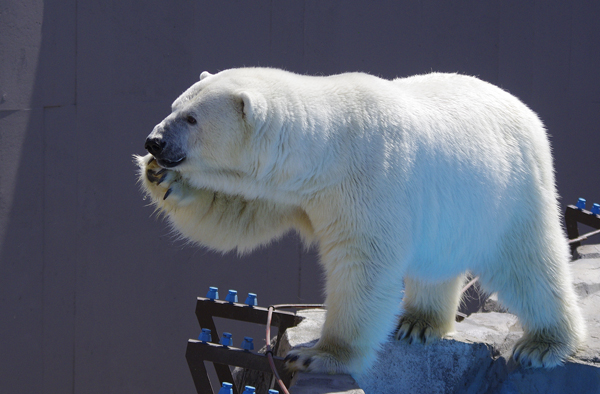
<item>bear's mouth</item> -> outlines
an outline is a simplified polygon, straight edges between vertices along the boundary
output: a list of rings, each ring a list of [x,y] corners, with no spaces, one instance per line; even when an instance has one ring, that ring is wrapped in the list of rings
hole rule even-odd
[[[177,166],[181,164],[186,158],[185,155],[184,157],[176,159],[177,160],[170,160],[162,158],[156,158],[156,160],[159,165],[160,166],[164,168],[172,168]]]

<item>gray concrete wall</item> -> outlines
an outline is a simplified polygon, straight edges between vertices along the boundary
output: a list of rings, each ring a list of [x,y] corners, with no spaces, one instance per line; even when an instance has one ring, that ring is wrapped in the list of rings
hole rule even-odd
[[[553,1],[288,1],[77,1],[5,0],[0,3],[0,315],[0,393],[190,393],[194,391],[184,356],[186,340],[199,332],[193,313],[196,295],[204,295],[208,286],[258,292],[260,304],[321,301],[320,274],[314,252],[303,251],[294,235],[247,257],[221,256],[176,242],[142,199],[136,184],[131,154],[143,152],[144,137],[169,111],[171,101],[207,70],[213,72],[237,66],[273,66],[311,75],[361,70],[388,78],[432,71],[454,71],[478,76],[513,92],[542,116],[553,138],[559,190],[566,204],[581,196],[600,201],[599,178],[597,168],[600,115],[600,3],[595,0]]]

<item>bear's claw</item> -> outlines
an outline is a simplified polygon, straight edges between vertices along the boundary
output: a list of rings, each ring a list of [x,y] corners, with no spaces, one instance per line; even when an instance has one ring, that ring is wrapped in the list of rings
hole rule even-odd
[[[312,362],[312,357],[310,357],[303,362],[303,366],[306,368],[308,368]]]
[[[408,342],[410,344],[416,343],[423,344],[428,344],[440,339],[441,336],[435,332],[435,331],[429,323],[423,320],[406,318],[402,318],[399,323],[397,332],[395,336],[396,340]]]
[[[292,371],[298,371],[318,373],[326,373],[330,374],[339,373],[349,373],[349,371],[346,364],[339,360],[335,355],[313,347],[314,348],[302,348],[290,351],[284,360],[286,368]]]
[[[574,350],[567,345],[558,341],[555,342],[547,339],[531,338],[524,337],[519,340],[515,346],[513,353],[513,359],[525,368],[553,368],[562,365],[564,361]]]
[[[168,174],[168,170],[159,166],[154,157],[150,156],[145,167],[145,171],[146,177],[149,182],[154,183],[158,185],[164,181]]]
[[[165,171],[167,170],[163,169],[162,170],[155,172],[155,171],[151,169],[147,169],[146,174],[147,180],[158,185],[163,182],[166,176]]]
[[[160,167],[153,157],[148,161],[145,171],[146,177],[149,182],[154,184],[158,186],[164,183],[164,188],[167,189],[167,194],[170,188],[172,183],[176,182],[176,175],[171,171],[165,168]]]
[[[162,198],[163,201],[170,197],[170,202],[179,205],[191,202],[186,200],[188,188],[182,183],[180,175],[176,172],[160,166],[153,156],[150,156],[146,162],[144,171],[146,179],[151,184],[147,187],[153,191],[157,199]]]
[[[285,362],[296,362],[299,357],[299,355],[294,355],[290,353],[284,359]]]

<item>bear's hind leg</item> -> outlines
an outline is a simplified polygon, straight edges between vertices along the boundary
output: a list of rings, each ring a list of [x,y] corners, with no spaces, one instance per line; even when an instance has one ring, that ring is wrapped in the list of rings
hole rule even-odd
[[[404,312],[399,322],[395,338],[399,340],[405,340],[411,343],[431,343],[439,339],[447,333],[453,331],[456,312],[461,298],[461,289],[464,283],[464,275],[442,282],[425,282],[407,277],[405,279]]]
[[[517,316],[524,330],[524,336],[516,343],[512,357],[524,367],[539,367],[552,368],[560,365],[575,352],[585,336],[585,324],[577,303],[577,298],[571,280],[566,247],[566,243],[558,235],[554,238],[554,243],[535,248],[536,243],[532,241],[526,246],[519,249],[513,246],[503,252],[503,261],[494,272],[488,272],[480,277],[485,288],[498,292],[499,299],[509,310]]]

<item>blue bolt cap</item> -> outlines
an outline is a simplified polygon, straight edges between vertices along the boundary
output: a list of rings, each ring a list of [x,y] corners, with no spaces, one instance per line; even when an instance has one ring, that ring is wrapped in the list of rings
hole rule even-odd
[[[254,293],[248,293],[248,296],[245,301],[245,304],[252,307],[258,305],[257,300],[257,295]]]
[[[209,287],[209,290],[206,296],[206,298],[210,298],[209,299],[214,301],[214,300],[219,298],[218,293],[218,288],[216,287]]]
[[[241,394],[254,394],[256,389],[254,388],[256,387],[249,386],[245,386],[245,389],[243,393]]]
[[[211,330],[209,329],[204,328],[199,336],[199,338],[198,339],[203,342],[210,342],[211,340]]]
[[[592,214],[599,215],[600,215],[600,204],[596,203],[594,203],[591,210]]]
[[[585,209],[586,204],[586,200],[583,198],[579,198],[577,203],[576,206],[577,208],[581,210],[581,209]]]
[[[242,343],[241,348],[245,350],[254,350],[253,338],[249,337],[244,337],[244,339]]]
[[[221,341],[221,345],[226,346],[232,346],[232,334],[227,332],[224,332]]]
[[[230,303],[238,302],[237,291],[235,290],[229,290],[228,294],[226,297],[226,301]]]
[[[232,384],[227,382],[223,382],[222,387],[219,391],[218,394],[233,394],[233,386]]]

